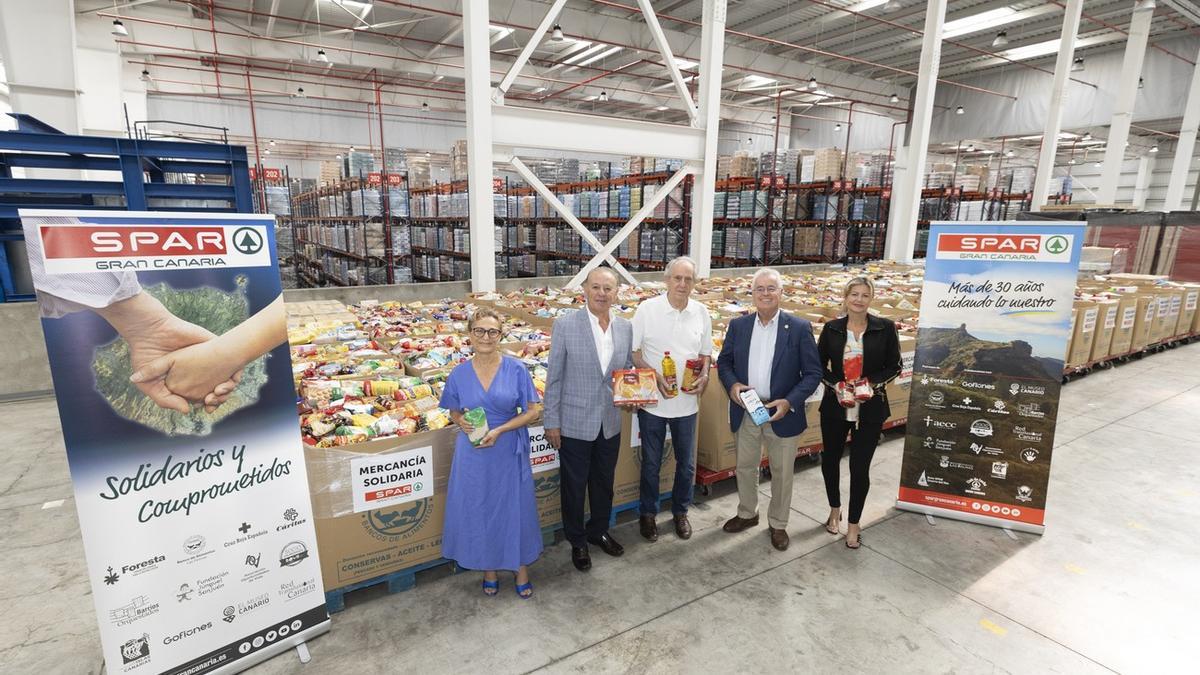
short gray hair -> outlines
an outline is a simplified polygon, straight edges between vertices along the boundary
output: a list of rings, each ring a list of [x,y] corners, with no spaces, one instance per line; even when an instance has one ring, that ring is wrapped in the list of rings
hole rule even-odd
[[[605,273],[610,275],[617,286],[620,286],[620,278],[613,267],[601,265],[593,268],[585,278],[585,283],[589,283],[593,275],[599,272]]]
[[[674,266],[679,263],[686,263],[692,266],[693,270],[693,280],[695,280],[697,265],[695,261],[688,256],[684,255],[675,258],[668,262],[664,271],[664,276],[669,277]]]
[[[782,275],[777,270],[767,267],[763,267],[755,272],[752,278],[752,283],[756,282],[759,277],[764,275],[768,275],[773,277],[778,285],[782,287]]]

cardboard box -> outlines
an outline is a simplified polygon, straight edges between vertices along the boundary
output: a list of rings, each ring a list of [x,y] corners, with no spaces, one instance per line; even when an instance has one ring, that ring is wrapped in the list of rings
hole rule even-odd
[[[1097,302],[1097,325],[1090,356],[1090,361],[1098,361],[1107,359],[1110,355],[1112,342],[1119,316],[1119,300],[1105,300]]]
[[[1082,301],[1074,302],[1072,338],[1066,365],[1072,367],[1082,366],[1088,362],[1096,334],[1098,309],[1097,303]]]
[[[440,558],[446,491],[457,429],[448,428],[426,433],[378,440],[340,448],[305,448],[305,454],[323,582],[326,589],[335,589]],[[351,463],[354,458],[385,454],[425,447],[432,447],[433,495],[424,499],[357,513],[353,511]]]
[[[1151,342],[1151,334],[1158,308],[1158,297],[1152,294],[1138,294],[1137,299],[1137,308],[1130,350],[1136,352],[1144,350]]]
[[[635,438],[634,417],[631,413],[623,413],[620,451],[615,472],[613,505],[618,506],[640,500],[640,480],[642,449],[640,441]],[[672,440],[668,438],[664,445],[663,460],[660,469],[660,495],[669,494],[673,486],[676,461]],[[719,382],[715,389],[720,390]],[[709,389],[715,388],[710,385]]]
[[[701,398],[697,426],[697,464],[711,471],[721,471],[736,467],[736,439],[730,428],[728,408],[729,398],[719,380],[714,366],[711,371],[709,385]]]
[[[1109,350],[1110,356],[1119,356],[1128,353],[1132,350],[1133,335],[1138,311],[1138,296],[1130,294],[1121,297],[1118,303],[1117,313]]]
[[[1183,301],[1182,307],[1176,330],[1176,336],[1186,336],[1196,331],[1194,327],[1198,313],[1196,308],[1200,302],[1200,285],[1190,284],[1184,286]]]
[[[1157,309],[1150,333],[1150,345],[1157,344],[1171,337],[1174,326],[1171,320],[1172,293],[1165,291],[1157,291],[1153,294],[1157,297]]]

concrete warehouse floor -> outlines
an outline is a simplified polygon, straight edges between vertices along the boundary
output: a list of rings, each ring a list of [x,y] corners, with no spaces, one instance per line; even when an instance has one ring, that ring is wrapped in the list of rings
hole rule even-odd
[[[596,551],[589,575],[574,571],[564,542],[550,549],[533,568],[536,598],[521,602],[506,575],[499,598],[481,596],[476,573],[451,577],[438,570],[419,578],[416,590],[390,596],[373,589],[349,596],[347,611],[334,616],[332,632],[311,642],[312,662],[305,668],[289,653],[253,669],[253,673],[395,673],[416,667],[417,672],[816,672],[1160,672],[1185,669],[1200,658],[1193,613],[1200,600],[1200,520],[1200,366],[1200,343],[1085,377],[1064,388],[1048,508],[1048,531],[1041,537],[942,519],[930,525],[923,516],[894,510],[902,442],[892,433],[876,455],[862,551],[850,551],[820,527],[827,513],[819,467],[800,459],[787,553],[771,550],[764,527],[735,536],[722,532],[719,525],[735,511],[733,481],[720,485],[692,511],[696,535],[686,543],[667,533],[655,544],[644,543],[628,516],[613,532],[628,550],[621,560]],[[0,673],[94,673],[102,671],[95,621],[54,400],[0,404],[12,436],[0,451],[6,470],[0,480],[0,509],[5,554],[0,567]]]

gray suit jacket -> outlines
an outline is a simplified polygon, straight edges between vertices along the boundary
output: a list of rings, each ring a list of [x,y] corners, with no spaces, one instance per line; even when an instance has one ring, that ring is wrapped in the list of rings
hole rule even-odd
[[[560,429],[563,436],[588,441],[595,440],[603,429],[604,438],[611,438],[621,432],[621,413],[612,401],[612,370],[632,368],[632,326],[628,320],[614,316],[610,325],[614,346],[613,355],[607,367],[601,370],[587,309],[583,308],[560,317],[554,321],[545,390],[543,424],[546,429]]]

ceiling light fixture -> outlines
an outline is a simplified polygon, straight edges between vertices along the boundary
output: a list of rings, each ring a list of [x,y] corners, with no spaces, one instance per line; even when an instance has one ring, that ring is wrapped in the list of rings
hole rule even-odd
[[[1102,164],[1099,160],[1092,165],[1096,168],[1102,168]]]
[[[355,152],[355,146],[351,145],[350,147],[349,145],[349,152],[351,153]]]
[[[426,112],[430,110],[429,104],[427,102],[423,102],[421,108],[423,112]]]
[[[427,151],[425,154],[426,157],[431,157],[431,153]]]
[[[270,155],[271,153],[271,152],[269,148],[264,150],[264,154],[266,155]]]
[[[772,115],[771,117],[771,121],[772,123],[776,123],[777,121],[777,117],[776,115]]]
[[[1083,136],[1082,137],[1082,141],[1089,141],[1093,138],[1090,132],[1085,132]]]
[[[840,131],[842,127],[843,126],[839,123],[837,123],[834,128],[836,132],[837,131]]]
[[[599,97],[599,101],[602,102],[607,102],[609,99],[608,95],[606,91],[602,91]]]
[[[975,147],[973,144],[969,144],[966,150],[966,152],[973,152],[975,151]]]
[[[297,88],[296,97],[302,98],[306,97],[305,96],[304,88],[301,86]]]
[[[319,49],[316,56],[316,61],[323,63],[329,63],[330,61],[326,53],[323,49]]]
[[[560,25],[556,23],[553,28],[551,38],[553,41],[560,42],[564,41],[564,35]]]
[[[1138,84],[1138,89],[1143,89],[1144,87],[1144,79],[1143,77],[1139,77]]]
[[[1084,70],[1085,61],[1083,57],[1075,57],[1071,69],[1072,72],[1080,72]]]
[[[342,160],[343,158],[344,157],[340,154],[338,154],[334,157],[338,160]]]
[[[753,138],[747,138],[746,144],[751,145],[753,144]]]
[[[815,77],[810,77],[807,85],[809,89],[817,89],[818,83]]]
[[[1158,153],[1159,149],[1157,145],[1155,145],[1150,148],[1149,152],[1154,153]]]
[[[145,68],[141,71],[140,80],[146,82],[150,81],[150,72]]]
[[[118,37],[127,37],[129,34],[128,30],[120,19],[113,19],[112,25],[111,34]]]
[[[663,105],[661,105],[654,108],[658,111],[665,111],[669,109],[669,106]]]
[[[889,99],[891,103],[899,103],[900,99],[898,95],[894,93],[891,95]]]
[[[961,115],[965,114],[965,110],[963,106],[962,107],[961,105],[956,107],[955,112],[956,115]]]
[[[1076,160],[1074,158],[1070,158],[1068,162],[1069,165],[1074,165],[1076,164]]]
[[[273,139],[272,138],[269,142],[269,144],[271,147],[275,147],[276,145],[276,141]]]
[[[1015,156],[1015,155],[1014,151],[1010,150],[1008,150],[1005,154],[1006,157],[1010,158]]]
[[[1006,31],[1001,31],[997,33],[997,34],[992,43],[992,47],[1002,47],[1006,46],[1009,42]]]

